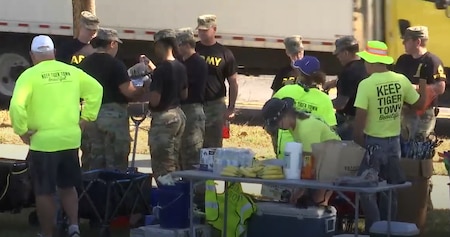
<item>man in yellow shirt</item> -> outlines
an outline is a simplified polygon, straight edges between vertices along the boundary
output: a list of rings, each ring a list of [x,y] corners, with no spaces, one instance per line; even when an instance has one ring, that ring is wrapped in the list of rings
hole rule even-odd
[[[405,179],[403,172],[400,167],[399,162],[401,153],[400,140],[401,121],[400,117],[402,109],[404,103],[410,104],[412,108],[419,109],[424,106],[426,91],[426,80],[420,79],[419,86],[419,95],[409,80],[403,75],[388,70],[387,65],[391,64],[395,61],[387,53],[388,48],[385,43],[377,41],[369,41],[365,50],[356,54],[365,60],[366,71],[371,75],[359,84],[355,101],[356,112],[354,134],[355,141],[362,146],[367,148],[367,152],[363,161],[360,167],[360,174],[365,171],[371,169],[377,171],[379,178],[386,181],[391,184],[403,183]],[[378,209],[375,195],[365,195],[361,197],[362,207],[365,213],[366,231],[368,231],[373,223],[381,219],[385,220],[387,218],[388,202],[388,194],[381,195],[380,206]],[[397,203],[396,195],[393,195],[392,206],[392,215],[395,219]]]
[[[78,68],[55,60],[53,41],[48,36],[40,35],[33,39],[30,53],[34,66],[28,69],[21,74],[16,83],[9,110],[14,132],[19,135],[25,143],[31,145],[28,157],[29,169],[33,182],[34,191],[36,196],[36,204],[43,237],[52,237],[56,210],[54,196],[57,186],[64,210],[68,217],[70,223],[69,230],[69,237],[79,237],[78,218],[78,195],[75,187],[81,184],[81,171],[79,163],[78,151],[81,141],[81,131],[87,122],[96,120],[102,99],[103,88],[96,80]],[[86,102],[80,118],[80,111],[79,102],[81,98]]]

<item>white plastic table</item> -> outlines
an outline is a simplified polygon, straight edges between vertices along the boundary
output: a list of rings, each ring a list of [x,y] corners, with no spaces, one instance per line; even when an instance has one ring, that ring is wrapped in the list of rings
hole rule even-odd
[[[374,187],[361,187],[341,186],[337,186],[331,183],[314,181],[312,180],[270,180],[254,178],[226,177],[218,175],[211,172],[195,170],[188,170],[184,171],[176,171],[171,173],[173,177],[180,177],[189,181],[190,185],[190,236],[195,236],[194,229],[194,212],[193,208],[194,204],[194,183],[199,181],[212,180],[225,181],[224,190],[225,197],[224,210],[224,229],[222,232],[222,236],[226,237],[227,232],[226,223],[227,225],[228,202],[228,182],[251,183],[269,185],[277,185],[295,188],[322,189],[334,191],[338,193],[341,196],[355,208],[355,223],[358,223],[359,219],[359,202],[361,194],[373,194],[387,191],[389,196],[388,209],[388,237],[390,237],[391,209],[392,194],[393,190],[411,186],[410,182],[392,185],[390,184],[384,184]],[[355,201],[353,202],[342,192],[350,192],[355,193]],[[354,236],[358,236],[358,229],[356,226]]]

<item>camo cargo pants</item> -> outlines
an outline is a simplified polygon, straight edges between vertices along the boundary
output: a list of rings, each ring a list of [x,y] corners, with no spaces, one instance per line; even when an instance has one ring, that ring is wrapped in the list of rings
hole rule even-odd
[[[434,108],[430,108],[425,111],[424,114],[420,115],[420,116],[415,113],[416,112],[409,109],[404,108],[402,112],[401,121],[402,138],[407,139],[414,139],[418,137],[426,138],[433,132],[436,124],[436,118]]]
[[[199,164],[200,150],[203,146],[205,130],[205,115],[202,104],[186,104],[181,106],[181,110],[182,109],[186,117],[186,123],[184,132],[182,138],[181,148],[180,155],[180,165],[181,170],[185,170],[194,169],[194,165]]]
[[[173,171],[179,170],[179,160],[182,136],[185,129],[186,117],[180,107],[179,107],[162,112],[152,112],[152,116],[150,129],[148,133],[148,144],[150,149],[151,159],[151,165],[153,172],[153,177],[157,178]]]
[[[206,102],[204,106],[204,111],[206,116],[205,129],[205,134],[203,148],[217,148],[223,146],[223,139],[222,130],[225,122],[223,117],[226,110],[226,107],[224,98],[220,99]]]
[[[116,169],[124,171],[128,168],[128,158],[130,150],[130,139],[129,120],[127,110],[127,105],[123,105],[115,103],[108,103],[102,105],[99,112],[97,120],[89,124],[85,131],[88,137],[91,150],[89,157],[89,170],[106,168],[111,169]]]

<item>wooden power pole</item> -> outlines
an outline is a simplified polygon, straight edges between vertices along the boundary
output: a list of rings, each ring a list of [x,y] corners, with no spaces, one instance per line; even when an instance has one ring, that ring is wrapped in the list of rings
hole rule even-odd
[[[78,35],[78,32],[80,19],[80,15],[82,11],[88,11],[94,14],[95,14],[95,0],[72,0],[73,24],[73,35],[75,39]]]

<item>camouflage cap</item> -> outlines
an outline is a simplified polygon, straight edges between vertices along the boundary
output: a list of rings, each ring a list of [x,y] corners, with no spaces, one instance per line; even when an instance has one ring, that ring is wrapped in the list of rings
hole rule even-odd
[[[88,11],[82,11],[81,14],[80,20],[82,25],[86,28],[92,30],[98,30],[99,28],[99,24],[100,22],[97,16]]]
[[[303,51],[304,47],[302,43],[302,37],[299,35],[293,35],[295,36],[288,37],[284,39],[284,42],[285,48],[288,54],[296,54],[302,51]]]
[[[163,39],[170,38],[176,38],[176,34],[174,30],[170,29],[165,29],[158,31],[154,36],[154,40],[155,42]]]
[[[121,43],[123,43],[118,36],[118,32],[116,30],[109,28],[99,28],[96,38],[103,40],[114,41]]]
[[[412,26],[407,28],[402,38],[405,39],[411,38],[416,39],[418,38],[423,39],[427,39],[429,38],[428,27],[424,26]]]
[[[358,42],[355,37],[351,36],[342,36],[335,41],[335,49],[334,54],[336,54],[342,51],[347,49],[352,46],[357,45],[358,45]]]
[[[209,14],[205,14],[198,17],[197,21],[198,25],[196,29],[205,30],[207,30],[213,27],[217,26],[217,19],[216,15]]]
[[[177,33],[176,36],[178,43],[181,44],[190,41],[195,40],[195,37],[193,32],[191,28],[187,27],[189,28],[184,28],[178,29],[176,33]]]

